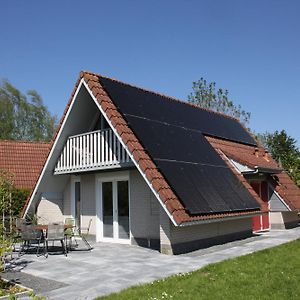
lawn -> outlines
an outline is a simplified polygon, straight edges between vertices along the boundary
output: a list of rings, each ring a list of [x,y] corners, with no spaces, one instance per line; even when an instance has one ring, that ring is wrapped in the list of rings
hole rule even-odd
[[[182,300],[187,299],[255,299],[300,299],[300,239],[274,248],[265,250],[252,254],[210,265],[194,272],[174,276],[148,284],[136,286],[125,290],[121,292],[97,299],[113,300],[118,299],[146,299],[150,300],[171,299],[178,299]]]

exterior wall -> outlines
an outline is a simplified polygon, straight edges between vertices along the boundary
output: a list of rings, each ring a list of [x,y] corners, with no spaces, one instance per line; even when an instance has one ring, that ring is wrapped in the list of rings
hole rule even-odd
[[[161,252],[165,254],[179,254],[203,248],[216,244],[224,243],[230,241],[251,236],[252,234],[252,223],[251,218],[235,219],[221,222],[217,222],[206,224],[195,225],[183,227],[175,227],[168,218],[165,212],[161,208],[160,219],[160,242]]]
[[[66,185],[64,190],[63,203],[63,213],[65,218],[67,218],[72,217],[71,206],[71,178]]]
[[[92,221],[90,229],[89,234],[96,234],[96,221],[95,198],[95,174],[85,174],[80,176],[80,180],[81,194],[80,196],[81,200],[81,228],[87,228],[89,223],[90,219],[92,219]],[[72,184],[72,176],[66,185],[64,191],[63,206],[63,210],[64,218],[72,217],[72,208],[71,189],[75,187]]]
[[[132,244],[138,244],[146,246],[156,247],[159,243],[159,203],[137,170],[130,170],[130,218],[131,240]],[[74,188],[72,182],[72,175],[65,186],[63,193],[58,197],[49,195],[43,198],[38,208],[38,213],[44,221],[44,223],[57,222],[62,222],[65,218],[72,217],[72,194],[71,189]],[[89,234],[96,234],[96,211],[95,178],[96,174],[83,174],[80,176],[81,198],[81,227],[87,228],[91,218],[92,220]]]
[[[174,252],[172,248],[172,226],[171,222],[169,218],[161,206],[160,208],[160,252],[164,254],[170,254],[168,255],[175,254],[172,252]]]
[[[287,229],[292,228],[298,226],[299,221],[299,217],[297,212],[293,211],[289,211],[287,212],[270,212],[270,217],[271,229]]]
[[[160,236],[159,231],[159,207],[160,205],[150,189],[145,182],[143,178],[137,170],[131,170],[130,173],[130,217],[131,239],[131,244],[138,244],[144,246],[156,247],[159,246],[159,240]]]
[[[80,194],[81,202],[81,227],[83,228],[87,228],[89,223],[90,219],[92,219],[92,221],[89,233],[95,235],[96,233],[96,219],[95,196],[95,175],[93,174],[87,174],[85,175],[81,175],[80,180],[80,184],[81,190]]]
[[[64,219],[63,214],[63,195],[60,193],[44,193],[42,196],[40,203],[38,205],[37,210],[37,214],[39,221],[39,223],[43,224],[47,224],[53,222],[63,222]]]
[[[273,188],[269,187],[269,203],[270,211],[274,212],[278,212],[289,211],[287,207],[283,202],[281,198],[279,196],[274,190]]]

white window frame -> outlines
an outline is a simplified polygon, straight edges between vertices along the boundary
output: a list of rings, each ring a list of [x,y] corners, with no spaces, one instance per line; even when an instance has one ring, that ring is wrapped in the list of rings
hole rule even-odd
[[[95,201],[96,201],[95,205],[96,209],[96,242],[107,242],[125,244],[130,244],[132,235],[131,232],[131,223],[130,210],[131,212],[130,206],[131,202],[130,197],[131,193],[130,192],[130,177],[128,171],[123,171],[115,173],[109,173],[99,174],[95,176]],[[129,212],[129,239],[120,239],[118,236],[118,223],[117,190],[117,181],[128,181],[128,190]],[[103,237],[103,218],[102,185],[103,182],[113,182],[113,238]]]
[[[76,211],[75,204],[75,183],[80,182],[81,182],[81,180],[80,176],[71,176],[70,192],[71,208],[71,215],[74,220],[76,216],[75,215]],[[82,203],[80,203],[80,211],[82,207]],[[80,216],[80,222],[81,220],[81,214]],[[81,185],[80,187],[80,192],[81,190]]]

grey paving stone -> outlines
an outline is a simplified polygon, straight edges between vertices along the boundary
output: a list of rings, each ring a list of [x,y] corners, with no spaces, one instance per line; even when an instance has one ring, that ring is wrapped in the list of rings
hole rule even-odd
[[[37,293],[40,293],[62,288],[63,287],[67,286],[67,284],[65,283],[52,280],[34,276],[23,272],[8,271],[0,275],[4,278],[11,281],[22,285],[32,289]]]
[[[70,252],[67,258],[62,255],[52,255],[47,258],[27,254],[16,260],[13,269],[25,276],[41,277],[35,280],[46,280],[48,284],[33,287],[37,293],[42,295],[51,300],[62,299],[70,299],[74,300],[93,299],[97,296],[108,294],[138,284],[150,282],[175,274],[189,272],[200,268],[208,264],[243,255],[282,244],[300,237],[300,228],[296,228],[285,231],[274,231],[262,234],[246,239],[195,251],[184,255],[172,256],[163,255],[156,251],[135,246],[103,243],[93,243],[94,250],[90,251],[76,251]]]

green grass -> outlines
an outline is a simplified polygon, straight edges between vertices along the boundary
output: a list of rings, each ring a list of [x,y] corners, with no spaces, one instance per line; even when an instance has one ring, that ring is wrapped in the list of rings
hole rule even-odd
[[[159,280],[149,284],[136,286],[125,290],[121,292],[97,299],[113,300],[131,299],[129,300],[139,299],[178,299],[182,300],[189,299],[250,299],[278,299],[283,300],[296,299],[300,299],[300,239],[274,248],[265,250],[252,254],[210,265],[194,272],[176,275],[163,280]]]

